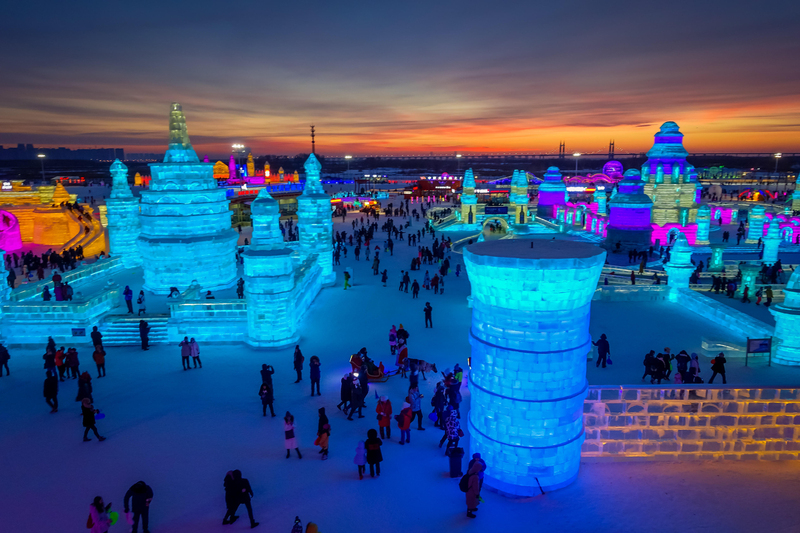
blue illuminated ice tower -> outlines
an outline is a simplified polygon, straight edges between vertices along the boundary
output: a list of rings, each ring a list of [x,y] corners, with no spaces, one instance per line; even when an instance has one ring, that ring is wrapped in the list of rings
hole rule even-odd
[[[308,158],[304,165],[306,177],[303,193],[298,197],[298,225],[300,246],[299,251],[304,258],[314,254],[318,255],[318,262],[322,271],[322,285],[332,284],[335,280],[332,255],[333,248],[332,241],[332,222],[330,197],[324,192],[320,179],[321,165],[313,153]]]
[[[251,345],[262,347],[275,347],[295,342],[298,337],[296,326],[298,318],[295,314],[294,300],[291,293],[294,288],[295,278],[293,270],[292,250],[286,247],[279,225],[280,213],[278,202],[263,187],[251,205],[251,213],[253,228],[251,246],[243,252],[244,262],[245,295],[247,303],[248,335],[246,342]]]
[[[141,230],[139,218],[139,200],[133,196],[127,178],[128,170],[126,166],[117,159],[110,167],[110,171],[112,178],[112,188],[109,198],[106,202],[107,210],[110,256],[120,256],[125,267],[132,268],[142,265],[142,258],[137,241]]]
[[[235,247],[238,236],[231,228],[231,215],[225,191],[218,188],[213,175],[213,164],[200,162],[190,143],[184,115],[180,104],[174,102],[171,106],[169,125],[170,136],[169,145],[163,163],[150,164],[152,178],[149,190],[142,191],[139,246],[142,256],[144,269],[145,289],[158,294],[168,294],[171,286],[184,290],[196,279],[204,289],[211,290],[232,286],[236,278]]]
[[[461,206],[461,220],[462,224],[477,224],[478,218],[478,214],[477,195],[475,194],[476,184],[472,169],[468,169],[465,173],[462,185]]]
[[[537,481],[547,490],[562,487],[572,482],[578,474],[583,433],[583,404],[587,391],[586,362],[591,346],[589,331],[590,305],[606,256],[605,250],[587,243],[564,241],[495,240],[478,243],[465,248],[464,257],[472,291],[471,356],[470,389],[472,396],[469,420],[471,451],[480,453],[487,464],[485,483],[493,489],[512,496],[531,496],[539,493]]]
[[[776,320],[775,335],[780,340],[773,359],[777,364],[793,366],[800,366],[800,269],[795,269],[790,278],[784,290],[785,298],[783,302],[769,308]]]

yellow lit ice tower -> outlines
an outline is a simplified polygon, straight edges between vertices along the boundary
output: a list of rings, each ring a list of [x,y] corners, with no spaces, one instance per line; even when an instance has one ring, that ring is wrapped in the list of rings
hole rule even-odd
[[[213,164],[200,162],[190,143],[184,115],[180,104],[172,103],[169,123],[170,141],[163,163],[150,164],[152,179],[149,190],[142,191],[139,244],[144,268],[145,289],[158,294],[169,294],[171,286],[184,290],[194,279],[205,289],[212,290],[230,286],[236,280],[235,249],[237,236],[231,228],[231,216],[224,189],[218,188],[213,176]]]

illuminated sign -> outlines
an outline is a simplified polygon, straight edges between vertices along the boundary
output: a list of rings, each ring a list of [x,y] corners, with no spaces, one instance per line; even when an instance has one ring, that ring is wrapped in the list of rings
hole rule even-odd
[[[7,181],[4,181],[2,184],[2,190],[10,190],[13,188],[11,182]]]

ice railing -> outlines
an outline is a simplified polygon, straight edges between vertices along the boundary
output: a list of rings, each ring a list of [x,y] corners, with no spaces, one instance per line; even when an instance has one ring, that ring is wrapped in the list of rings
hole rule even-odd
[[[101,276],[106,276],[113,270],[121,270],[123,266],[121,255],[97,260],[91,263],[81,265],[74,270],[70,270],[60,273],[63,282],[71,284],[75,293],[79,292],[80,286],[77,284],[82,284]],[[13,290],[10,296],[9,300],[13,302],[18,302],[35,298],[40,298],[45,286],[49,286],[51,293],[54,286],[51,275],[50,279],[46,279],[33,283],[23,284]]]
[[[678,460],[701,459],[750,459],[773,460],[796,459],[800,458],[800,387],[731,388],[725,385],[719,386],[707,385],[678,387],[646,386],[590,387],[584,405],[584,421],[585,439],[582,449],[583,458],[613,459],[634,458]]]
[[[80,299],[80,294],[77,290],[72,301],[32,301],[10,302],[2,306],[5,319],[27,322],[38,322],[50,320],[95,317],[120,305],[120,299],[121,289],[116,284],[114,287],[103,290],[88,298]]]

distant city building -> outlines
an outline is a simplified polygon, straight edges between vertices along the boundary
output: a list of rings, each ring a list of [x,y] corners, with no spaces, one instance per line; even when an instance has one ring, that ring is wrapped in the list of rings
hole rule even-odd
[[[73,160],[88,160],[113,161],[116,159],[125,160],[124,149],[120,148],[71,149],[65,147],[51,148],[37,148],[30,144],[24,144],[20,143],[14,148],[6,148],[0,145],[0,160],[24,160],[37,159],[39,154],[44,154],[48,159]]]
[[[125,160],[130,161],[153,162],[161,161],[164,157],[164,153],[128,153]]]

